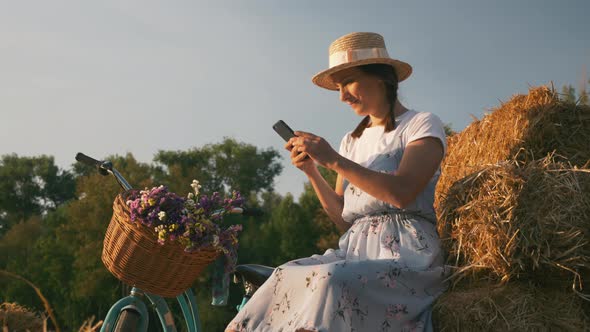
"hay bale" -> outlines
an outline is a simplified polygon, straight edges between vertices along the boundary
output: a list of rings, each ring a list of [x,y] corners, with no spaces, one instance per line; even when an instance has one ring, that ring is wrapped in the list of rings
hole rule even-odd
[[[480,169],[481,165],[492,164],[507,160],[515,160],[523,163],[540,158],[552,153],[575,166],[581,167],[590,161],[590,107],[562,101],[553,89],[543,86],[530,89],[528,95],[517,95],[507,102],[494,109],[480,120],[476,120],[461,132],[448,138],[448,152],[442,165],[442,173],[438,183],[436,196],[437,200],[435,206],[439,206],[439,199],[444,197],[451,186],[460,179]]]
[[[590,169],[578,169],[562,162],[557,162],[550,156],[543,159],[522,165],[517,162],[509,162],[488,166],[456,182],[449,191],[441,207],[441,219],[447,227],[441,228],[443,243],[449,254],[449,263],[461,268],[454,275],[455,280],[467,277],[486,278],[504,283],[512,279],[526,279],[542,284],[570,285],[576,292],[583,292],[585,279],[590,279],[590,194]]]
[[[499,287],[494,287],[487,284],[474,284],[466,285],[443,294],[436,302],[433,309],[433,321],[438,331],[444,332],[451,331],[590,331],[590,306],[588,302],[555,289],[549,288],[539,288],[529,284],[513,282]]]
[[[442,165],[442,174],[437,187],[435,206],[439,220],[438,231],[449,254],[448,263],[458,268],[450,278],[456,288],[440,297],[434,308],[434,320],[440,331],[467,331],[471,330],[498,331],[590,330],[590,211],[590,107],[561,101],[555,91],[546,87],[531,88],[528,95],[518,95],[448,139],[448,153]]]
[[[0,304],[0,328],[6,328],[6,331],[43,331],[44,325],[44,321],[38,314],[27,308],[16,303],[3,302],[5,303]]]

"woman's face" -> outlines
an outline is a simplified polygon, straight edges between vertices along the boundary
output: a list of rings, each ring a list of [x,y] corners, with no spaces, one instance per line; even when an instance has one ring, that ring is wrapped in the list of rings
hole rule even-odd
[[[353,67],[333,74],[332,78],[339,88],[340,94],[340,100],[351,106],[355,113],[361,116],[371,115],[375,116],[379,116],[388,111],[384,84],[380,79],[374,76],[368,74],[357,68]]]

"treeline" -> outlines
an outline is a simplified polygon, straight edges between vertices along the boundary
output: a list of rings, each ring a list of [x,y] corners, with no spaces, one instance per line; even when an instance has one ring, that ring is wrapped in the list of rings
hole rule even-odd
[[[101,176],[94,169],[78,164],[66,170],[57,167],[52,156],[25,157],[16,155],[3,155],[0,161],[0,269],[22,276],[39,287],[53,308],[61,328],[65,331],[76,330],[89,317],[104,318],[111,305],[128,292],[128,288],[110,275],[101,262],[102,240],[111,217],[113,199],[121,190],[114,178]],[[183,151],[159,151],[150,164],[138,162],[132,155],[107,157],[134,187],[141,188],[162,184],[182,195],[189,193],[191,180],[197,179],[202,183],[201,192],[239,190],[247,199],[247,206],[263,209],[263,217],[251,218],[231,216],[229,222],[239,222],[245,226],[240,238],[239,262],[277,265],[292,259],[322,252],[327,248],[336,246],[339,234],[325,215],[310,185],[306,184],[298,202],[289,194],[282,196],[273,191],[274,178],[282,171],[279,153],[272,149],[264,150],[229,138],[219,143]],[[211,296],[207,272],[195,284],[204,328],[209,331],[221,331],[235,313],[235,305],[241,301],[241,291],[238,286],[232,286],[229,305],[225,307],[210,307]],[[43,312],[44,308],[33,289],[21,281],[0,277],[0,302],[16,302]],[[335,178],[333,173],[321,170],[333,185]],[[178,308],[171,302],[171,306],[178,313]]]

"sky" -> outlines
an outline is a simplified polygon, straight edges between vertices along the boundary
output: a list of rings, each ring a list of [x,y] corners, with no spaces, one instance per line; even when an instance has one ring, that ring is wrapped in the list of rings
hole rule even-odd
[[[328,67],[328,47],[333,40],[352,31],[369,31],[383,35],[390,56],[407,62],[413,66],[413,76],[400,84],[400,101],[410,109],[435,113],[457,132],[515,94],[526,93],[531,86],[553,84],[559,91],[564,84],[579,85],[590,66],[590,1],[503,0],[493,1],[379,1],[279,0],[209,1],[186,0],[16,1],[0,0],[0,155],[16,153],[20,156],[51,155],[60,167],[69,170],[78,151],[98,158],[131,153],[140,161],[150,163],[158,150],[185,150],[222,141],[226,136],[265,149],[279,150],[285,168],[274,184],[280,194],[292,193],[296,199],[303,190],[305,176],[291,165],[282,140],[271,128],[280,118],[297,130],[303,130],[322,136],[337,150],[343,135],[354,128],[360,120],[348,106],[339,101],[338,93],[320,89],[311,83],[311,77]]]

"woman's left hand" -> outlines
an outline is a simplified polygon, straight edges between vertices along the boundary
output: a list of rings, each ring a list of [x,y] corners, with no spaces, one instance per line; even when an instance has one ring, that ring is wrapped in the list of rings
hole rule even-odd
[[[294,132],[297,136],[290,139],[289,141],[297,151],[307,153],[314,161],[323,166],[328,168],[335,163],[340,156],[329,144],[324,138],[310,133],[299,131]]]

